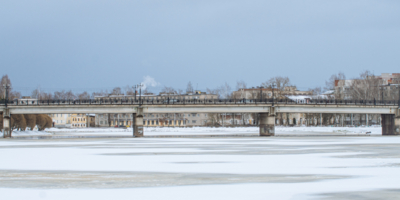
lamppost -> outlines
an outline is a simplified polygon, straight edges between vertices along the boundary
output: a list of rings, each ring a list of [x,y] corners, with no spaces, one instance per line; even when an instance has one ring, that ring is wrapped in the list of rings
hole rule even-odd
[[[137,86],[140,90],[139,99],[139,104],[141,104],[141,88],[145,85],[141,83],[142,84],[138,84]]]
[[[257,87],[260,89],[260,103],[262,100],[262,91],[263,87],[261,86]]]
[[[3,84],[3,86],[5,89],[5,107],[7,107],[8,99],[8,91],[11,87],[10,86],[12,85],[8,84]]]
[[[274,106],[274,89],[276,85],[274,84],[276,83],[272,83],[271,85],[272,91],[272,106]]]
[[[133,86],[134,92],[134,98],[136,102],[136,90],[137,86],[135,86],[137,85]]]

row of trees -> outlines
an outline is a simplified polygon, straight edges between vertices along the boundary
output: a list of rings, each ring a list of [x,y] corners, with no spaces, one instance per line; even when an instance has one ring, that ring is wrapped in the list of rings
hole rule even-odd
[[[46,130],[44,129],[52,127],[52,120],[48,115],[42,114],[12,114],[11,117],[11,130],[15,130],[24,131],[28,129],[29,130],[34,130],[35,126],[37,126],[38,130],[41,131]],[[0,130],[4,129],[3,128],[3,117],[1,117],[0,120]]]
[[[384,96],[394,99],[398,98],[398,90],[385,89],[381,86],[385,84],[385,82],[381,77],[377,77],[369,71],[363,71],[359,76],[351,79],[346,82],[346,75],[343,73],[332,74],[329,79],[325,82],[325,86],[321,87],[309,88],[308,91],[310,91],[314,94],[314,98],[320,97],[324,92],[331,91],[331,95],[326,95],[322,98],[351,99],[380,99]],[[127,95],[134,95],[138,89],[128,85],[124,88],[116,87],[110,91],[104,90],[97,92],[89,93],[85,91],[80,93],[75,93],[70,90],[65,90],[53,92],[45,92],[38,88],[32,92],[31,97],[44,100],[49,99],[89,99],[97,96],[118,95],[124,94]],[[260,84],[263,88],[270,88],[274,85],[276,96],[281,97],[283,92],[287,93],[288,92],[283,90],[288,86],[294,86],[288,77],[275,76]],[[220,86],[213,89],[207,88],[206,91],[209,94],[215,94],[222,98],[237,98],[232,95],[232,87],[226,82]],[[2,84],[7,84],[11,85],[11,89],[9,91],[9,99],[20,98],[21,94],[13,90],[11,82],[8,75],[4,75],[1,80],[0,91],[0,99],[5,99],[5,90]],[[187,85],[186,90],[176,89],[172,87],[166,86],[162,88],[161,92],[168,94],[178,94],[193,93],[194,89],[193,85],[190,81]],[[247,89],[247,84],[241,80],[236,82],[236,91],[242,88]],[[342,81],[341,84],[345,84],[347,89],[342,89],[345,87],[338,87],[338,81]],[[142,92],[142,94],[151,93],[147,87]],[[400,84],[400,79],[396,81]]]

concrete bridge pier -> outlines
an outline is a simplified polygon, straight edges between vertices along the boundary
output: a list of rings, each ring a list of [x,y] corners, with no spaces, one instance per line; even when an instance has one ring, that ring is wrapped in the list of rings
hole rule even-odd
[[[391,114],[382,114],[381,117],[382,131],[382,135],[400,135],[400,111],[398,108],[395,115]]]
[[[259,126],[260,136],[274,136],[275,134],[275,109],[274,107],[270,107],[270,112],[268,113],[260,113],[260,121]]]
[[[11,137],[11,115],[9,109],[7,109],[7,108],[3,110],[3,136],[4,138],[8,138]]]
[[[143,109],[144,108],[141,107],[137,108],[137,113],[133,113],[133,125],[132,123],[133,131],[133,136],[136,137],[143,137],[144,132],[143,129]]]

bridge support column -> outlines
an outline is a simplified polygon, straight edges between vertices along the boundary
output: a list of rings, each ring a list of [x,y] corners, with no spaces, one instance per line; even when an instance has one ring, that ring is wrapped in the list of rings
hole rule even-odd
[[[351,115],[351,126],[353,126],[353,112]]]
[[[144,133],[143,128],[143,108],[139,107],[138,109],[137,107],[137,113],[134,113],[133,116],[133,136],[136,137],[143,137]]]
[[[344,127],[344,114],[341,114],[341,127]]]
[[[270,112],[268,113],[260,113],[259,124],[260,137],[261,136],[274,136],[275,134],[275,109],[274,107],[270,107]]]
[[[400,119],[399,110],[397,110],[396,115],[390,114],[383,114],[381,115],[382,125],[382,135],[400,135]]]
[[[322,117],[322,113],[320,113],[320,127],[322,127],[323,121]]]
[[[3,112],[3,136],[4,138],[8,138],[11,137],[11,116],[9,110],[10,109],[4,109]]]

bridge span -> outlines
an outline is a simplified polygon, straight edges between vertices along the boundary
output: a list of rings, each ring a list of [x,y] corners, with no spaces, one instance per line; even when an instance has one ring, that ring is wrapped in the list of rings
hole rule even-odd
[[[4,137],[11,137],[10,122],[10,118],[12,114],[49,114],[60,113],[64,114],[83,113],[128,113],[133,114],[133,136],[138,137],[143,136],[143,113],[195,113],[199,112],[206,113],[259,113],[260,117],[260,136],[274,136],[275,132],[275,117],[276,113],[321,113],[344,114],[356,113],[359,114],[382,114],[382,135],[399,135],[400,124],[399,101],[353,100],[315,100],[299,101],[267,99],[237,99],[171,100],[110,100],[50,100],[28,101],[18,101],[0,102],[0,108],[3,112],[3,117]]]

